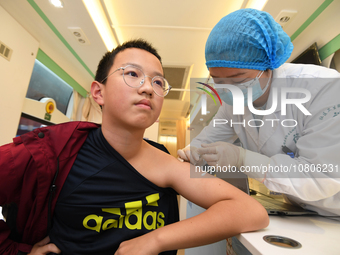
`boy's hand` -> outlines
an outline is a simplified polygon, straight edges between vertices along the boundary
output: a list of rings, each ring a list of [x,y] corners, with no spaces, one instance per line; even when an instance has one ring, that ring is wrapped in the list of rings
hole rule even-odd
[[[34,245],[30,253],[27,254],[30,255],[44,255],[50,253],[50,252],[59,254],[61,252],[55,244],[51,243],[50,242],[50,238],[47,236],[42,240]]]
[[[150,235],[150,233],[127,241],[122,242],[117,250],[114,255],[158,255],[161,251],[158,247],[157,241],[153,238],[145,238]]]

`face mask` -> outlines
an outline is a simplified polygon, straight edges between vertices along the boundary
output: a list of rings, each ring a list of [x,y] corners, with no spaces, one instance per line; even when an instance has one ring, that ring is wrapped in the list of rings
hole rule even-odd
[[[240,84],[236,86],[241,89],[244,95],[244,105],[248,107],[248,88],[251,87],[252,89],[252,102],[253,102],[263,95],[265,93],[269,86],[270,82],[271,79],[268,80],[267,84],[264,89],[262,89],[259,80],[264,71],[260,71],[256,78],[253,79],[247,82]],[[232,93],[228,90],[221,90],[220,89],[219,94],[222,100],[229,105],[233,106],[233,97]]]

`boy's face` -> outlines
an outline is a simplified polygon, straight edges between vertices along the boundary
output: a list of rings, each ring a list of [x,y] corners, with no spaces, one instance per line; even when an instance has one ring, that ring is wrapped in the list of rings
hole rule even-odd
[[[113,65],[108,74],[110,74],[119,68],[129,65],[137,67],[143,71],[145,75],[145,82],[138,88],[129,87],[125,82],[123,78],[123,70],[118,70],[107,78],[106,85],[100,84],[101,90],[101,97],[99,101],[95,99],[99,104],[103,106],[103,124],[116,125],[124,126],[124,128],[132,128],[132,127],[145,129],[153,124],[158,119],[163,102],[163,97],[156,95],[151,84],[151,77],[158,76],[163,76],[163,70],[160,61],[152,54],[144,50],[135,48],[128,48],[118,53],[115,58]],[[126,72],[125,74],[126,78],[128,78]]]

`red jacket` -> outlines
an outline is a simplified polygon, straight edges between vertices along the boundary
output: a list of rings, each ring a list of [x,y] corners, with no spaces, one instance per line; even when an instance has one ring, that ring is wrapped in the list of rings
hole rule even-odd
[[[14,242],[8,238],[10,234],[10,229],[4,221],[0,220],[0,254],[16,254],[20,251],[27,253],[31,251],[32,245],[43,239],[47,235],[48,215],[48,203],[51,192],[49,192],[54,179],[56,175],[54,195],[51,199],[51,216],[52,216],[58,196],[69,172],[76,158],[78,152],[85,141],[90,130],[100,126],[96,124],[87,122],[71,122],[44,128],[40,128],[16,138],[13,139],[14,142],[0,147],[0,206],[5,204],[16,203],[18,206],[18,211],[16,225],[18,233],[22,236],[21,243]],[[59,165],[59,170],[56,177],[58,163]]]

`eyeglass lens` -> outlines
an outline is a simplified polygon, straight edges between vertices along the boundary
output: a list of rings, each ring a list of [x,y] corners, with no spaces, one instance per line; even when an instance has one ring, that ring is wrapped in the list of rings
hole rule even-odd
[[[141,86],[144,84],[146,77],[142,70],[136,67],[132,66],[126,66],[123,70],[123,77],[125,82],[128,86],[136,88]],[[152,86],[155,93],[160,96],[164,96],[168,94],[169,86],[168,82],[162,77],[160,76],[156,76],[152,78]]]

